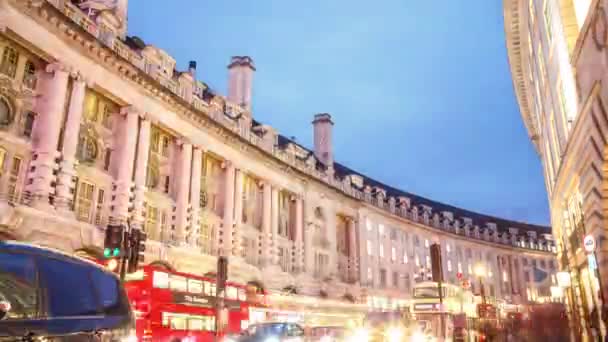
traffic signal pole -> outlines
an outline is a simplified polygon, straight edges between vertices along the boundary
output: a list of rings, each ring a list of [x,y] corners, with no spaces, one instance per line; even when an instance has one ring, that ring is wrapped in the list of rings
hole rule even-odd
[[[125,279],[126,274],[127,262],[128,257],[130,254],[130,233],[131,231],[129,222],[127,219],[125,230],[123,231],[122,248],[120,267],[120,280],[123,284]]]

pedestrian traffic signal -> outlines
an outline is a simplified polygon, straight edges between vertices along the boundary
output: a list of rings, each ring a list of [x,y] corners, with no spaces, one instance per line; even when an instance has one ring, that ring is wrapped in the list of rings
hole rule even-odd
[[[147,239],[147,234],[139,229],[133,229],[129,235],[128,268],[128,273],[132,273],[136,272],[138,268],[140,263],[144,262],[145,243]]]
[[[118,225],[109,225],[106,229],[104,243],[104,250],[103,254],[105,258],[116,258],[120,256],[123,245],[124,235],[124,226]]]

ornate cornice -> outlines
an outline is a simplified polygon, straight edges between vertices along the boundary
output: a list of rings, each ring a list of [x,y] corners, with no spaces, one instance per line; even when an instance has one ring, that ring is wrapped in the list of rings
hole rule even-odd
[[[503,0],[504,18],[506,45],[514,89],[518,102],[522,118],[527,129],[529,136],[538,154],[540,152],[538,141],[539,134],[535,131],[538,129],[535,125],[530,108],[530,103],[528,97],[523,63],[522,46],[527,38],[522,38],[523,33],[527,32],[526,20],[522,20],[521,5],[521,0]]]

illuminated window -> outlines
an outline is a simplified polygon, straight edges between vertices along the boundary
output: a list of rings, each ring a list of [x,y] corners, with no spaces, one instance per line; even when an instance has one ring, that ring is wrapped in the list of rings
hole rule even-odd
[[[158,222],[159,212],[158,208],[150,206],[151,205],[146,205],[145,208],[146,211],[145,216],[144,231],[148,234],[152,235],[156,230],[156,229]],[[153,238],[158,238],[154,236]]]
[[[153,286],[154,288],[167,289],[169,288],[169,274],[168,274],[164,272],[154,271],[153,274]]]
[[[391,247],[391,258],[392,262],[395,262],[396,260],[396,249],[395,247]]]
[[[415,264],[418,268],[420,265],[420,259],[418,254],[416,254],[415,257]]]
[[[451,252],[451,248],[450,244],[446,244],[446,252],[449,253]]]
[[[383,224],[379,224],[378,227],[379,234],[382,236],[384,235],[384,226]]]
[[[174,275],[170,275],[169,278],[169,285],[171,290],[181,292],[187,292],[187,281],[185,277]]]
[[[91,211],[93,207],[94,193],[94,185],[83,181],[80,181],[77,186],[77,194],[76,211],[77,219],[85,222],[89,222],[91,218]]]
[[[468,273],[469,275],[473,274],[472,267],[472,265],[470,264],[468,264]]]
[[[30,89],[35,89],[37,84],[36,69],[35,65],[30,61],[27,61],[25,65],[24,73],[23,78],[23,82],[24,86]]]
[[[503,270],[502,274],[503,282],[507,282],[508,280],[507,272]]]
[[[384,246],[381,244],[379,247],[379,254],[380,258],[384,258]]]
[[[430,244],[429,246],[429,240],[427,239],[425,239],[424,246],[427,248],[429,248]]]
[[[458,262],[457,265],[457,269],[459,273],[463,273],[462,263],[460,262]]]
[[[96,122],[98,118],[99,99],[96,93],[92,91],[87,91],[85,96],[84,107],[84,117],[88,120],[92,122]]]
[[[406,264],[408,263],[408,257],[407,252],[404,251],[403,258],[403,263]]]
[[[370,220],[368,219],[366,219],[366,227],[368,231],[371,231],[372,229],[372,224]]]
[[[367,241],[367,254],[371,256],[372,254],[373,256],[373,251],[372,242],[368,240]]]
[[[202,281],[193,279],[188,279],[188,292],[190,293],[197,294],[201,294],[203,291],[203,286]]]
[[[427,268],[431,268],[431,259],[429,255],[427,255],[426,258],[426,266]]]
[[[19,56],[18,52],[12,47],[5,47],[0,64],[0,72],[12,78],[14,78],[16,74],[17,65]]]
[[[447,266],[448,272],[452,272],[453,268],[452,270],[452,264],[451,260],[448,260],[447,262]]]

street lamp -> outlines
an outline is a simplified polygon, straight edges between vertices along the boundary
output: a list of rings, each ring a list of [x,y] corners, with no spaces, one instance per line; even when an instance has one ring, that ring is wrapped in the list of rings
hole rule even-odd
[[[486,302],[484,285],[482,279],[486,276],[486,272],[485,268],[483,264],[480,263],[475,266],[474,271],[475,275],[478,277],[480,286],[480,293],[482,298],[482,302],[485,306]]]

